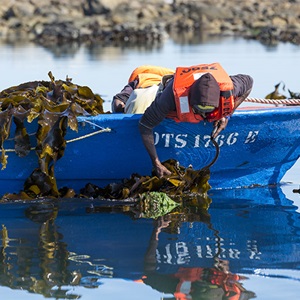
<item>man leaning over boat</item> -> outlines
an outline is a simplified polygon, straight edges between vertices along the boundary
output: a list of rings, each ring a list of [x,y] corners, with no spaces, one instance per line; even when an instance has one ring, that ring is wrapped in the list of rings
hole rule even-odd
[[[153,166],[158,177],[172,174],[160,161],[155,148],[153,132],[153,128],[162,122],[166,117],[171,118],[178,122],[188,122],[197,123],[205,120],[213,123],[214,129],[212,133],[212,138],[215,138],[222,130],[226,128],[229,118],[235,110],[248,96],[252,90],[253,80],[251,76],[243,74],[229,76],[219,63],[214,63],[210,64],[201,64],[189,67],[177,67],[175,71],[171,69],[148,65],[142,66],[137,68],[132,72],[127,85],[123,88],[121,92],[115,95],[112,102],[112,111],[124,113],[139,113],[143,114],[139,122],[139,128],[144,145],[151,159]]]

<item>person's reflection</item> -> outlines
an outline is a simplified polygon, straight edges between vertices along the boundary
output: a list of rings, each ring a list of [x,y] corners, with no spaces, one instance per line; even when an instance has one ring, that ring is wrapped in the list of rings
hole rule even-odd
[[[170,230],[174,231],[179,229],[178,221],[175,227],[174,220],[170,219],[170,215],[156,219],[148,249],[145,256],[145,275],[142,279],[142,282],[163,293],[173,294],[175,298],[167,298],[176,300],[193,299],[238,300],[255,298],[255,294],[245,289],[239,281],[247,278],[234,274],[229,271],[229,262],[215,257],[212,268],[192,267],[178,267],[177,273],[171,274],[160,274],[157,268],[157,262],[156,251],[158,246],[159,234],[163,231]]]

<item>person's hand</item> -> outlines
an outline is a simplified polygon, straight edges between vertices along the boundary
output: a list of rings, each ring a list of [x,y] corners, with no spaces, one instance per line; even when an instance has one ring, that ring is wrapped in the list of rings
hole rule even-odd
[[[171,171],[170,171],[163,165],[158,161],[156,161],[154,166],[156,175],[160,178],[162,178],[164,176],[170,176],[172,174]]]
[[[125,105],[123,101],[122,103],[122,101],[118,99],[115,99],[113,100],[114,112],[119,113],[123,113],[124,111]]]
[[[213,131],[211,135],[211,136],[213,139],[217,137],[220,133],[221,131],[225,129],[228,123],[229,119],[229,118],[224,117],[219,120],[215,121],[213,125],[214,127]]]

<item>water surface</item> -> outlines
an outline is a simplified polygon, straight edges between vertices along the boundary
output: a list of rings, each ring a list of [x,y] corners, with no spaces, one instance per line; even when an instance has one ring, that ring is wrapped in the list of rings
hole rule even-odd
[[[139,218],[133,210],[129,209],[124,212],[100,201],[71,200],[55,204],[49,202],[42,205],[29,203],[25,204],[5,204],[1,206],[0,220],[7,230],[7,238],[2,242],[0,278],[1,293],[6,295],[5,299],[12,299],[18,295],[24,299],[30,299],[48,297],[59,299],[93,299],[97,298],[116,299],[174,299],[174,294],[184,291],[194,299],[254,299],[295,299],[300,291],[300,241],[299,194],[289,198],[286,194],[292,193],[291,185],[280,188],[264,188],[217,191],[210,194],[212,202],[208,211],[197,210],[165,216],[155,220]],[[237,294],[241,298],[232,298]]]
[[[285,176],[284,181],[293,182],[276,188],[262,188],[210,192],[211,203],[208,211],[195,210],[185,214],[168,215],[157,220],[139,218],[130,210],[115,209],[109,204],[86,201],[68,201],[57,204],[50,202],[43,205],[28,203],[5,204],[1,206],[0,219],[3,231],[0,272],[0,293],[6,299],[42,299],[46,298],[67,299],[173,299],[181,290],[194,299],[235,299],[230,296],[237,292],[239,299],[297,299],[300,292],[300,221],[299,217],[300,195],[292,191],[299,188],[299,168],[297,163]],[[151,49],[142,47],[123,48],[119,47],[96,47],[88,48],[66,47],[47,49],[33,45],[0,45],[0,65],[3,70],[0,81],[0,89],[34,80],[48,80],[47,74],[50,70],[57,79],[64,79],[68,75],[76,83],[89,86],[106,100],[105,109],[110,111],[110,99],[124,86],[132,69],[141,64],[153,64],[174,67],[219,61],[230,74],[243,73],[250,74],[255,80],[252,96],[261,98],[273,90],[275,84],[283,80],[290,90],[300,92],[298,71],[300,66],[300,47],[289,44],[280,44],[275,47],[268,47],[253,41],[230,38],[208,40],[201,44],[179,44],[169,41],[160,46],[154,45]]]

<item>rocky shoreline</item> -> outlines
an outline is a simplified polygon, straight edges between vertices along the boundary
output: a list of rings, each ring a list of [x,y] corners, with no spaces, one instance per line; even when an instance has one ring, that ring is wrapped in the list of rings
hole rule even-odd
[[[0,10],[0,41],[5,43],[18,42],[33,42],[45,46],[76,42],[80,44],[152,44],[156,42],[162,42],[168,36],[175,39],[182,35],[186,41],[198,40],[205,36],[237,36],[249,39],[254,39],[268,45],[274,45],[280,42],[288,42],[298,45],[300,44],[300,0],[266,0],[262,1],[254,0],[153,0],[146,1],[102,0],[2,0]]]

